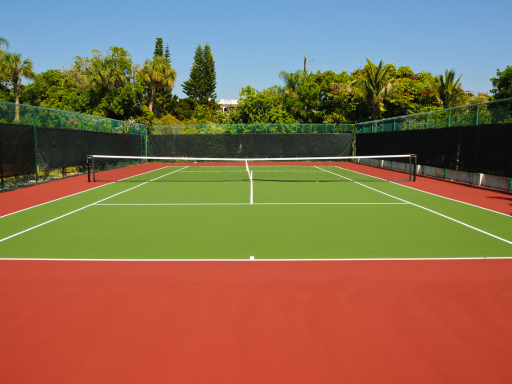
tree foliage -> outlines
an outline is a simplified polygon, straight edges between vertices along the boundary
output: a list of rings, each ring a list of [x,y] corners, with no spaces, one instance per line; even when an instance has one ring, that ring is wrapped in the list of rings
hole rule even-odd
[[[190,98],[195,100],[202,104],[209,104],[209,102],[215,100],[217,96],[215,92],[216,88],[216,77],[215,64],[210,46],[207,42],[203,49],[200,43],[196,48],[193,65],[190,72],[189,79],[182,84],[184,93]]]
[[[167,61],[170,66],[171,63],[170,52],[168,43],[167,42],[165,50],[164,57]]]
[[[18,53],[11,53],[7,52],[0,56],[0,72],[2,72],[8,76],[9,80],[13,87],[15,102],[17,104],[19,103],[19,99],[18,94],[19,87],[22,78],[31,79],[35,77],[33,62],[30,58],[23,60],[22,55]]]
[[[155,94],[158,86],[162,86],[168,89],[172,89],[176,78],[176,71],[174,70],[163,56],[155,56],[152,61],[146,60],[144,67],[142,72],[145,80],[151,84],[149,105],[148,107],[150,112],[152,113]]]
[[[283,91],[287,93],[291,93],[292,94],[296,92],[304,75],[304,71],[298,70],[296,72],[292,72],[282,71],[279,74],[279,78],[283,81],[284,85]]]
[[[444,108],[449,108],[457,106],[462,104],[465,98],[465,93],[462,89],[462,83],[460,82],[462,75],[455,81],[455,70],[451,69],[446,69],[444,76],[443,75],[439,75],[435,77],[433,85],[434,92],[440,106]]]
[[[497,100],[498,99],[507,98],[512,97],[512,66],[507,66],[505,70],[501,71],[498,68],[496,77],[490,78],[493,85],[491,92]]]
[[[239,104],[235,110],[230,113],[230,122],[235,123],[247,124],[266,123],[294,123],[299,122],[283,108],[282,99],[274,89],[259,91],[249,85],[243,88],[240,94]]]
[[[4,55],[6,53],[1,49],[2,45],[4,45],[8,50],[9,48],[9,41],[6,39],[2,37],[0,37],[0,56]]]
[[[142,66],[132,62],[130,54],[122,47],[111,47],[104,53],[94,49],[89,57],[76,56],[71,66],[62,70],[52,69],[35,75],[31,60],[22,60],[21,55],[0,51],[0,100],[4,100],[125,120],[162,124],[195,123],[319,123],[344,124],[418,113],[487,101],[490,97],[486,94],[475,95],[462,89],[461,76],[456,78],[454,71],[448,70],[442,75],[436,76],[427,72],[416,73],[408,66],[397,68],[394,64],[374,63],[367,59],[366,65],[351,72],[333,72],[281,71],[278,76],[280,83],[260,91],[248,86],[243,88],[236,108],[224,115],[217,103],[215,62],[209,44],[197,45],[189,79],[182,84],[187,98],[179,98],[171,93],[178,75],[172,67],[169,46],[160,38],[156,38],[152,59],[146,60]],[[491,79],[494,87],[492,92],[495,98],[512,97],[512,67],[508,66],[504,71],[497,70],[497,76]],[[0,37],[0,48],[9,48],[8,41]],[[20,83],[23,76],[34,80],[27,85]]]
[[[367,58],[367,63],[364,68],[356,73],[356,78],[347,83],[336,84],[335,87],[349,93],[366,105],[370,112],[372,119],[378,119],[384,111],[384,100],[397,100],[400,98],[399,85],[395,76],[396,68],[393,64],[385,65],[381,60],[377,66]]]
[[[159,56],[164,56],[163,39],[161,38],[156,38],[156,40],[154,52],[154,57]]]

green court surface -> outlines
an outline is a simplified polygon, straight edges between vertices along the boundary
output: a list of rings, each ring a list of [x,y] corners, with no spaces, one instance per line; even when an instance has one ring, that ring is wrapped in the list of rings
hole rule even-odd
[[[512,257],[512,220],[508,216],[419,191],[391,182],[295,182],[259,181],[257,169],[253,174],[253,181],[191,182],[140,182],[101,184],[98,188],[0,218],[0,258],[91,259],[247,259],[252,255],[257,259],[323,259]],[[177,167],[167,167],[149,173],[151,177],[162,178]],[[350,176],[350,171],[337,169],[333,172],[357,181],[357,175]],[[251,188],[254,200],[251,205]]]

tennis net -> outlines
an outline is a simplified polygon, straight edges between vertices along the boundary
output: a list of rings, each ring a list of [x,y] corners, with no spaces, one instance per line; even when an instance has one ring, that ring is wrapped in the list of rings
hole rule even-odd
[[[117,156],[94,155],[88,157],[89,171],[89,181],[96,182],[212,182],[257,180],[262,181],[307,182],[415,181],[416,155],[365,156],[357,157],[350,156],[340,157],[296,158],[249,158],[245,159],[225,158],[192,158]]]

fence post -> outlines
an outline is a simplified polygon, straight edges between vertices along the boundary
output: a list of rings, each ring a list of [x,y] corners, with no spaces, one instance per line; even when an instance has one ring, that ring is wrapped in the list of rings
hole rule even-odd
[[[354,128],[353,139],[353,156],[356,156],[357,154],[356,140],[357,136],[356,129],[358,128]]]
[[[81,119],[80,126],[81,126],[81,130],[83,130],[83,115],[82,114],[80,115]]]
[[[98,116],[97,130],[99,133],[100,129],[100,119]]]
[[[38,182],[38,165],[37,146],[37,135],[36,122],[36,118],[35,107],[33,107],[33,118],[34,140],[35,160],[35,168],[36,170],[35,177],[36,185]]]
[[[427,125],[426,129],[429,129],[429,118],[430,114],[427,114]]]
[[[110,120],[111,130],[110,132],[112,133],[113,131],[113,126],[112,128],[113,122],[114,121]]]
[[[451,110],[449,110],[449,114],[448,125],[449,128],[451,125]]]
[[[475,124],[476,123],[475,125],[479,125],[479,105],[477,105],[476,116],[476,120]]]
[[[412,129],[410,128],[411,124],[411,120],[409,117],[408,122],[408,130]]]
[[[144,143],[144,149],[145,153],[144,156],[147,157],[148,155],[148,138],[146,125],[144,125],[144,133],[143,137]],[[147,159],[145,161],[147,164]]]
[[[396,131],[396,120],[393,120],[393,131]]]

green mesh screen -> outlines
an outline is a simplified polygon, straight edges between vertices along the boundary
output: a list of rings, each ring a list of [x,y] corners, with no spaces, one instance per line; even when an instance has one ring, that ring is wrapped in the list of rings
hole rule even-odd
[[[329,134],[293,134],[295,133],[265,135],[247,133],[241,134],[206,135],[199,134],[183,135],[149,135],[148,140],[148,156],[201,157],[228,157],[232,158],[241,157],[295,157],[344,156],[350,155],[352,151],[352,143],[353,135],[349,133]]]

